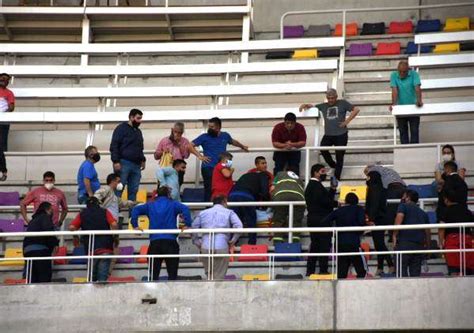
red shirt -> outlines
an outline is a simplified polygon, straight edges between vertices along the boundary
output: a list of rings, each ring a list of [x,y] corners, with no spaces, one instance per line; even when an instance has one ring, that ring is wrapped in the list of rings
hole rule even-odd
[[[68,210],[68,208],[65,196],[61,190],[54,188],[50,191],[43,186],[42,187],[38,187],[27,193],[26,197],[22,200],[26,207],[32,203],[33,203],[35,212],[39,206],[43,202],[48,202],[52,205],[53,211],[53,223],[57,226],[59,223],[59,217],[60,207],[62,211]]]
[[[71,223],[71,225],[75,227],[76,229],[80,229],[81,227],[82,222],[81,218],[81,214],[79,213],[74,219]],[[108,224],[111,225],[117,221],[109,210],[106,210],[106,219]],[[94,254],[109,254],[113,253],[113,250],[109,249],[102,248],[99,248],[95,249]]]
[[[0,112],[6,112],[11,104],[15,104],[15,98],[13,92],[7,88],[3,88],[5,89],[0,88]]]
[[[290,132],[285,126],[284,121],[274,126],[272,133],[272,142],[286,143],[288,141],[293,142],[306,141],[307,137],[305,129],[303,125],[299,123],[295,123],[295,128]]]
[[[219,195],[223,195],[228,196],[234,184],[232,178],[233,177],[227,178],[222,174],[222,170],[226,167],[222,163],[218,163],[215,167],[213,171],[212,180],[212,189],[211,198],[214,198]]]

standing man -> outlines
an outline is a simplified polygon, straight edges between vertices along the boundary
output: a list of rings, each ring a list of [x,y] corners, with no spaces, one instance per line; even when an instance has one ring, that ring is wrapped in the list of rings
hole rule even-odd
[[[93,196],[95,192],[100,188],[100,183],[97,172],[94,165],[95,163],[99,162],[101,157],[96,147],[94,146],[88,146],[85,150],[84,154],[86,159],[81,165],[78,171],[77,177],[78,189],[78,204],[85,204],[88,198]]]
[[[121,198],[116,195],[116,192],[119,192],[123,190],[123,185],[121,182],[120,176],[116,173],[112,173],[107,176],[106,183],[107,185],[102,187],[94,193],[94,197],[98,199],[101,207],[109,210],[112,214],[116,221],[119,221],[119,216],[120,208],[131,208],[135,203],[132,201],[127,200],[123,201]]]
[[[324,220],[333,210],[338,204],[334,199],[336,190],[336,186],[332,186],[328,191],[321,183],[327,179],[327,171],[323,164],[314,164],[311,169],[311,178],[306,188],[304,195],[308,211],[307,222],[308,227],[329,227],[329,221]],[[331,233],[310,233],[311,240],[310,253],[328,253],[331,248]],[[308,258],[307,264],[306,277],[315,273],[316,266],[316,262],[319,261],[319,266],[320,274],[329,274],[328,267],[328,257],[314,257],[312,256]]]
[[[26,224],[29,224],[29,220],[27,214],[27,206],[33,203],[35,213],[42,202],[49,202],[52,206],[53,213],[52,218],[53,223],[56,229],[60,228],[66,217],[68,212],[68,208],[64,192],[54,187],[55,179],[55,173],[48,171],[43,174],[43,187],[38,187],[27,193],[27,194],[20,204],[20,212]]]
[[[329,89],[326,94],[327,102],[315,105],[316,108],[321,112],[324,119],[324,123],[325,133],[320,144],[322,146],[346,146],[348,141],[348,131],[347,126],[358,114],[360,110],[345,100],[339,100],[336,89]],[[334,175],[338,181],[341,179],[342,169],[343,169],[345,150],[335,150],[336,160],[335,163],[329,151],[321,150],[321,154],[329,166],[335,170]],[[300,106],[300,112],[310,108],[315,107],[311,104],[304,104]],[[350,116],[346,119],[346,113],[350,111]]]
[[[240,229],[244,226],[234,211],[227,209],[227,201],[225,196],[219,195],[213,199],[213,207],[200,212],[192,224],[193,229],[204,228],[202,229],[231,228]],[[227,233],[218,233],[214,235],[214,246],[211,250],[211,243],[208,233],[203,234],[200,241],[199,234],[192,234],[193,242],[198,248],[202,254],[211,253],[211,251],[216,254],[229,254],[229,248],[235,245],[240,236],[239,232],[232,234]],[[226,274],[229,262],[229,257],[217,257],[212,259],[202,258],[202,262],[204,267],[206,276],[210,279],[211,277],[210,271],[213,271],[212,280],[223,280]],[[209,265],[211,262],[212,270]]]
[[[227,145],[230,144],[240,148],[248,153],[248,147],[233,138],[226,132],[221,131],[222,123],[220,119],[216,117],[209,119],[207,133],[202,134],[192,141],[189,146],[190,152],[196,156],[199,160],[203,162],[201,166],[201,174],[203,179],[205,191],[204,197],[204,201],[210,201],[211,195],[212,177],[213,169],[219,161],[219,155],[227,150]],[[200,154],[196,148],[197,146],[201,146],[203,149],[203,154]]]
[[[391,72],[390,85],[392,92],[392,103],[389,108],[390,113],[393,109],[393,106],[398,105],[409,105],[416,104],[417,107],[423,107],[421,84],[419,74],[415,71],[409,69],[408,61],[404,60],[399,62],[397,71]],[[420,116],[414,116],[412,117],[398,117],[397,120],[400,136],[400,144],[415,144],[419,143],[419,132]]]
[[[284,121],[274,126],[272,133],[272,143],[274,148],[285,150],[286,151],[275,151],[273,155],[273,159],[275,163],[274,174],[275,175],[279,172],[284,170],[286,166],[299,175],[301,156],[301,151],[297,150],[305,146],[306,144],[307,137],[305,129],[303,125],[296,122],[296,115],[293,113],[287,113],[284,118]]]
[[[184,160],[180,159],[175,159],[173,162],[172,167],[158,168],[156,171],[156,175],[157,179],[158,187],[165,186],[170,188],[171,192],[171,199],[175,200],[180,201],[180,179],[179,175],[185,173],[187,164]]]
[[[136,201],[136,195],[138,191],[141,178],[141,171],[145,169],[146,159],[143,152],[144,148],[144,142],[142,133],[139,128],[142,121],[143,113],[138,109],[132,109],[129,113],[129,121],[122,123],[115,128],[110,146],[111,157],[114,171],[120,175],[124,187],[127,186],[128,200]]]
[[[156,230],[173,230],[177,229],[177,218],[181,213],[184,218],[184,221],[187,226],[191,225],[192,221],[189,208],[179,202],[175,201],[170,198],[170,192],[168,187],[160,187],[157,192],[157,200],[134,207],[132,211],[131,222],[135,230],[138,230],[138,217],[142,215],[148,216],[150,223],[149,229]],[[148,255],[157,255],[155,254],[168,255],[179,254],[179,245],[177,241],[177,234],[150,234],[150,243],[148,251]],[[163,260],[165,261],[168,274],[168,280],[177,280],[179,264],[179,258],[171,258],[154,258],[151,265],[153,274],[149,273],[153,281],[158,281]]]
[[[13,112],[15,107],[15,97],[12,91],[7,88],[10,81],[10,75],[6,73],[2,73],[0,76],[0,112]],[[0,181],[5,181],[7,178],[7,174],[6,161],[5,157],[4,152],[8,150],[8,144],[9,124],[0,124],[0,172],[2,172],[2,176],[0,177]]]
[[[406,225],[429,224],[429,219],[427,213],[417,206],[419,196],[417,192],[412,190],[407,190],[403,195],[401,204],[399,206],[395,222],[395,225]],[[395,246],[395,250],[399,251],[418,250],[429,249],[431,238],[431,233],[430,229],[414,229],[410,230],[394,230],[393,237],[393,242]],[[406,277],[417,277],[421,275],[421,270],[423,254],[402,254],[401,257],[401,276]],[[397,268],[400,266],[397,263]]]

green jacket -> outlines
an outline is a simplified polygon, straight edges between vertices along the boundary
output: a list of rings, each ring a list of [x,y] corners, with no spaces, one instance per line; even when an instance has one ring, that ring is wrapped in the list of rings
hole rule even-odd
[[[288,171],[283,171],[278,173],[275,177],[273,184],[275,188],[272,192],[272,200],[278,195],[284,193],[293,193],[301,196],[302,201],[305,199],[304,194],[304,183],[294,172]]]

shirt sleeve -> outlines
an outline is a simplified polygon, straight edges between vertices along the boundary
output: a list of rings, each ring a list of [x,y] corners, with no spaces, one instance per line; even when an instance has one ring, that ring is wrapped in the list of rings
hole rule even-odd
[[[191,227],[193,228],[191,229],[197,229],[201,228],[201,214],[198,214],[198,215],[194,220]],[[193,233],[192,235],[192,239],[194,244],[199,244],[199,234],[197,233]]]
[[[350,112],[354,109],[354,105],[346,100],[344,100],[345,104],[344,102],[344,107],[346,111],[346,112]]]
[[[305,141],[306,143],[307,139],[307,134],[304,126],[302,125],[301,124],[300,129],[298,132],[298,141]]]
[[[184,216],[184,221],[186,225],[186,226],[190,227],[192,224],[192,220],[189,208],[183,204],[179,202],[175,201],[175,203],[176,211]]]
[[[430,224],[429,218],[427,213],[425,212],[423,212],[424,225],[425,224]]]
[[[111,160],[115,163],[119,163],[121,158],[120,149],[123,135],[121,129],[121,125],[120,125],[115,128],[115,129],[113,133],[111,142],[110,146]]]
[[[113,215],[112,214],[109,210],[106,210],[106,218],[109,225],[111,225],[117,222]]]
[[[33,190],[29,192],[28,192],[26,196],[25,197],[22,202],[26,206],[30,205],[35,199],[35,191]]]
[[[95,178],[96,174],[96,172],[93,166],[89,163],[88,163],[84,166],[83,173],[83,177],[86,178],[91,179]]]
[[[232,136],[228,133],[226,131],[225,133],[226,137],[226,141],[228,144],[232,144],[233,140]]]
[[[183,143],[181,144],[185,145],[184,150],[185,151],[181,150],[181,152],[183,159],[185,159],[189,158],[190,154],[189,145],[189,141],[187,139],[183,138],[182,137]]]
[[[397,77],[397,73],[396,72],[392,72],[390,76],[390,86],[391,88],[395,88],[398,87],[396,77]]]
[[[158,158],[162,158],[161,157],[163,153],[164,147],[164,140],[166,139],[162,139],[158,144],[155,150],[155,154]]]
[[[12,91],[8,90],[6,95],[5,97],[9,105],[11,104],[15,104],[15,97]]]
[[[406,205],[403,203],[402,203],[398,206],[397,213],[397,214],[400,213],[404,214],[405,216],[406,212]]]
[[[138,227],[138,217],[141,215],[148,215],[148,204],[143,204],[141,205],[135,206],[132,211],[131,222],[133,227],[136,228]]]
[[[272,142],[281,142],[280,131],[278,129],[278,125],[275,125],[272,131],[272,136],[271,134]]]
[[[232,228],[239,229],[243,228],[243,225],[237,214],[233,211],[232,210],[229,217],[230,219],[230,221]],[[239,233],[234,233],[232,238],[230,242],[234,243],[239,239],[240,235]]]
[[[71,223],[72,226],[77,229],[80,229],[82,221],[81,222],[81,218],[80,213],[76,215],[76,216]]]
[[[66,198],[64,194],[65,193],[61,193],[60,204],[61,207],[63,211],[69,210],[68,209],[68,207]]]
[[[160,186],[164,186],[162,185],[166,183],[165,177],[164,170],[163,168],[157,168],[156,172],[155,173],[157,179],[160,183]]]
[[[413,71],[412,70],[413,76],[413,85],[416,86],[421,85],[421,82],[420,77],[418,73],[419,72]]]
[[[197,138],[192,141],[195,146],[202,146],[202,145],[205,141],[205,134],[201,134],[201,135],[197,137]]]
[[[323,225],[327,223],[327,224],[331,224],[336,218],[338,214],[338,210],[334,210],[336,211],[333,211],[327,216],[323,219],[322,223]]]

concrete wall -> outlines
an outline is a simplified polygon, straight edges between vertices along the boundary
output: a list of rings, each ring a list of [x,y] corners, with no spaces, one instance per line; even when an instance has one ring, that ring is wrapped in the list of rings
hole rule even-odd
[[[285,331],[325,330],[470,329],[474,326],[474,300],[469,292],[474,286],[474,278],[438,278],[434,279],[399,279],[331,282],[327,281],[214,282],[195,282],[149,283],[113,285],[58,285],[0,286],[0,320],[3,332],[43,332],[112,331],[116,332],[135,331],[226,331],[274,330]],[[143,304],[142,299],[156,298],[156,304]]]

